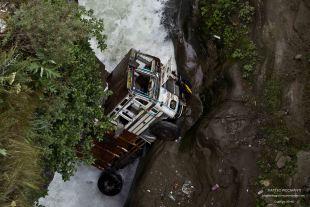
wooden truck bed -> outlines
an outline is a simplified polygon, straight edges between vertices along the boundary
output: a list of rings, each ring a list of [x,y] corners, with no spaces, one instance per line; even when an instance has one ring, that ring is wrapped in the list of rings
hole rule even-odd
[[[95,160],[94,166],[102,170],[109,168],[119,169],[128,163],[125,163],[132,158],[131,157],[135,155],[142,148],[145,143],[145,141],[134,134],[127,131],[124,131],[120,136],[114,137],[111,135],[107,137],[102,141],[94,141],[94,146],[92,150]]]

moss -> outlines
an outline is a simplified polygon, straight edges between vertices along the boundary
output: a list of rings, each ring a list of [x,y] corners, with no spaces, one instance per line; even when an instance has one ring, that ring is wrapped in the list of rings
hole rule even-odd
[[[275,113],[280,110],[281,105],[282,101],[281,100],[282,96],[281,82],[275,79],[270,79],[272,80],[268,80],[265,84],[265,87],[263,93],[263,100],[264,108],[270,113]]]

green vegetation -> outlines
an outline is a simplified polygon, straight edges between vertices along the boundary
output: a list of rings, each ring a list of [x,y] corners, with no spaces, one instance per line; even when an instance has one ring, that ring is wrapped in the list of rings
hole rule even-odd
[[[272,113],[273,112],[279,111],[281,106],[281,97],[282,99],[281,85],[280,81],[272,79],[272,80],[267,81],[265,84],[263,100],[264,106],[267,111]]]
[[[258,162],[261,172],[259,179],[267,179],[271,181],[271,185],[278,188],[282,187],[286,187],[288,178],[295,173],[296,157],[296,153],[298,149],[298,146],[293,145],[292,140],[293,136],[283,122],[283,120],[279,118],[278,120],[270,120],[270,123],[263,127],[262,131],[266,137],[265,142],[263,146],[263,150],[262,157]],[[283,153],[283,156],[289,156],[291,159],[287,162],[283,168],[277,168],[277,162],[276,158],[279,153]]]
[[[287,188],[291,187],[289,181],[296,171],[296,156],[298,151],[303,150],[307,150],[307,147],[299,137],[304,136],[300,130],[301,129],[289,129],[286,123],[285,116],[281,111],[283,94],[282,93],[283,84],[277,78],[271,77],[265,83],[263,96],[261,101],[263,104],[263,109],[266,113],[265,116],[266,120],[260,131],[264,136],[262,146],[261,158],[258,161],[258,165],[260,169],[260,175],[257,182],[260,189],[273,188]],[[284,166],[280,168],[277,165],[280,156],[289,157]],[[266,202],[259,197],[257,198],[257,206],[265,206]],[[264,186],[261,182],[267,180],[270,182],[270,186]]]
[[[75,170],[77,163],[81,160],[87,163],[92,163],[93,159],[90,150],[94,139],[102,139],[106,131],[112,129],[101,107],[104,97],[108,95],[104,90],[104,85],[97,60],[87,41],[94,36],[98,41],[98,47],[102,50],[106,47],[102,21],[94,18],[91,11],[87,11],[75,3],[68,3],[64,0],[30,0],[28,1],[15,1],[14,6],[5,16],[5,21],[7,25],[5,33],[1,34],[0,71],[0,206],[33,206],[33,202],[44,192],[43,187],[46,182],[43,173],[59,171],[66,180]],[[79,158],[76,152],[79,148]]]
[[[250,6],[249,1],[235,0],[201,0],[200,6],[201,10],[202,20],[202,31],[205,37],[209,39],[214,35],[220,36],[223,42],[223,54],[224,58],[233,60],[240,61],[242,65],[242,70],[244,78],[248,78],[253,71],[257,60],[257,56],[255,44],[250,39],[248,35],[249,31],[248,25],[252,22],[252,17],[254,13],[254,7]]]

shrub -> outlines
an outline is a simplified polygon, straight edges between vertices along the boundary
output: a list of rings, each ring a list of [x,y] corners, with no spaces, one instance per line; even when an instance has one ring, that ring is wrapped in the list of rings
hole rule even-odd
[[[104,85],[97,61],[88,41],[92,36],[98,40],[100,49],[106,48],[102,21],[94,18],[91,11],[87,11],[75,3],[68,3],[64,0],[33,0],[31,1],[15,1],[17,9],[11,12],[7,18],[7,29],[1,40],[0,65],[0,157],[0,205],[9,206],[12,202],[18,206],[33,206],[33,202],[43,191],[44,180],[42,174],[43,169],[53,172],[57,171],[61,173],[64,179],[68,179],[74,172],[77,164],[80,160],[90,164],[93,160],[91,150],[93,139],[103,139],[105,133],[111,126],[101,107],[103,99],[108,93],[104,92]],[[77,157],[77,148],[79,148],[81,157]]]
[[[217,35],[221,37],[223,44],[223,52],[225,58],[240,61],[242,65],[243,77],[247,78],[253,73],[256,62],[257,56],[255,44],[249,39],[248,34],[248,25],[251,23],[254,12],[254,7],[250,6],[249,1],[233,0],[200,0],[200,6],[202,18],[202,33],[206,36],[210,38],[214,35]]]

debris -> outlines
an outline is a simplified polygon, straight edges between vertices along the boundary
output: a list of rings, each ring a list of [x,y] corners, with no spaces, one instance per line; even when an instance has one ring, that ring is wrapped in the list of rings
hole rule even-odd
[[[221,37],[217,35],[213,35],[213,37],[220,40],[221,38]]]
[[[301,60],[302,58],[302,54],[298,54],[293,58],[296,60]]]
[[[168,196],[168,197],[174,201],[176,200],[172,194],[174,193],[172,192],[171,190]]]
[[[148,189],[149,190],[145,190],[150,193],[151,191]]]
[[[220,188],[221,187],[217,184],[216,184],[212,187],[212,191],[214,191]]]
[[[187,195],[189,196],[194,190],[194,186],[192,185],[191,181],[185,181],[185,182],[182,187],[182,192]]]
[[[261,195],[263,192],[263,190],[261,190],[256,194]]]

